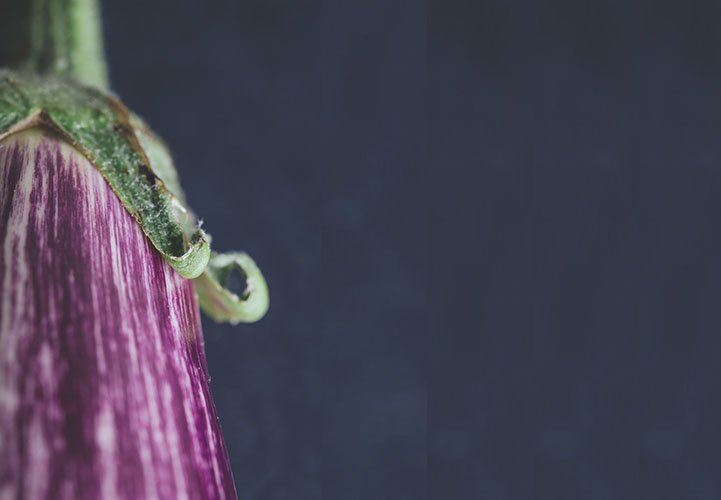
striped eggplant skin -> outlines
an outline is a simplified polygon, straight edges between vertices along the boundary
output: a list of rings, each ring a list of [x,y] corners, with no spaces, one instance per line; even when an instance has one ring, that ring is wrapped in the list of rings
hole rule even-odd
[[[192,282],[181,277],[153,247],[97,170],[75,149],[55,137],[36,129],[10,136],[0,144],[0,500],[49,500],[236,499],[235,487],[210,390],[197,302]]]

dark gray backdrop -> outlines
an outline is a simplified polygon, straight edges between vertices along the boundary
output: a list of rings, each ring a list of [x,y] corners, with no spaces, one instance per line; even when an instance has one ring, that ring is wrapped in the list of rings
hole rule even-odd
[[[668,2],[483,0],[428,3],[394,0],[317,2],[274,0],[104,2],[113,87],[166,138],[174,150],[188,196],[220,249],[246,248],[269,277],[272,312],[258,325],[230,328],[206,323],[207,349],[214,390],[241,498],[297,500],[442,499],[720,499],[721,339],[721,8],[716,1],[671,6]]]
[[[206,347],[213,389],[241,498],[262,500],[422,498],[426,490],[426,389],[422,373],[425,322],[435,306],[427,300],[430,267],[426,260],[427,193],[424,188],[427,115],[425,13],[422,2],[326,2],[254,0],[238,2],[154,1],[103,2],[112,87],[166,139],[172,148],[190,204],[203,219],[217,249],[245,249],[257,260],[271,287],[271,311],[265,320],[253,326],[226,327],[205,321]]]

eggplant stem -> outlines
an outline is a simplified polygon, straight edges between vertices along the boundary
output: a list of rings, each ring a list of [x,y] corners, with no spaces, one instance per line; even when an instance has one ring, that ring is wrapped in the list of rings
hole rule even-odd
[[[0,20],[0,66],[6,66],[43,75],[48,73],[70,76],[82,83],[106,90],[109,84],[102,37],[102,25],[98,0],[4,0]]]

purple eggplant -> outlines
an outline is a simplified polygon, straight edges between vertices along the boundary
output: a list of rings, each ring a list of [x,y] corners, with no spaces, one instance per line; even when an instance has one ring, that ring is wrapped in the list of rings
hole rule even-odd
[[[231,499],[236,498],[232,476],[209,386],[198,307],[192,281],[183,278],[162,258],[92,164],[67,143],[36,129],[11,136],[0,144],[0,499]]]
[[[208,500],[237,498],[234,483],[209,385],[199,307],[215,320],[234,323],[259,320],[268,310],[267,285],[255,263],[245,253],[212,253],[209,238],[188,206],[167,147],[136,114],[130,111],[108,88],[97,0],[5,0],[0,18],[0,52],[12,68],[0,68],[0,500]],[[242,292],[230,291],[229,284],[238,272],[246,282]]]

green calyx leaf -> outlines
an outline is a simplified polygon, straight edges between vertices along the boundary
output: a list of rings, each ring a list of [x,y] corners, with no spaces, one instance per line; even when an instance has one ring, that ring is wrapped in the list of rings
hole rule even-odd
[[[266,281],[254,261],[245,253],[212,254],[205,273],[195,280],[200,304],[205,313],[216,321],[236,324],[240,322],[253,322],[262,318],[266,313],[269,307],[269,296]],[[245,289],[239,294],[230,290],[230,279],[234,271],[240,272],[245,280]]]
[[[267,308],[267,288],[260,272],[245,254],[233,254],[232,263],[226,263],[222,255],[211,258],[210,239],[187,206],[171,156],[166,146],[139,117],[133,114],[116,98],[95,88],[84,86],[65,76],[43,76],[0,70],[0,140],[20,131],[38,127],[56,134],[86,156],[103,176],[131,215],[135,218],[153,245],[182,276],[195,281],[202,307],[215,320],[235,322],[259,319]],[[239,297],[219,286],[223,281],[222,270],[229,266],[241,268],[254,285],[248,296]],[[221,314],[216,304],[235,305],[235,300],[243,306]],[[217,264],[209,266],[211,260]]]
[[[63,77],[40,77],[2,71],[0,75],[0,138],[25,129],[39,127],[57,134],[85,155],[99,170],[128,211],[138,222],[152,243],[181,275],[187,278],[195,278],[203,272],[210,254],[207,237],[194,221],[188,224],[189,213],[153,169],[150,158],[140,141],[130,113],[117,99],[93,88],[83,86]],[[145,143],[152,142],[148,134],[140,133]]]

